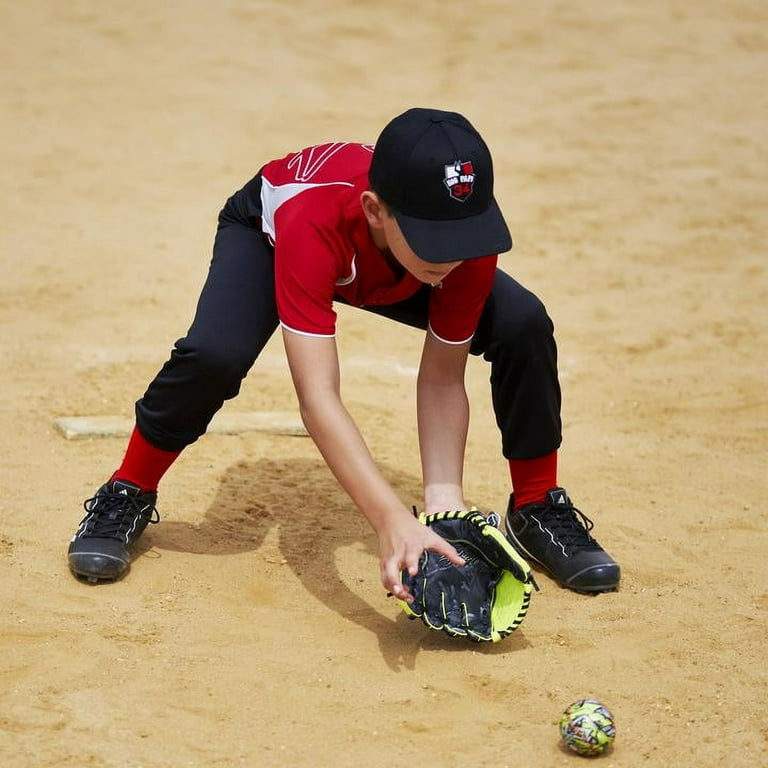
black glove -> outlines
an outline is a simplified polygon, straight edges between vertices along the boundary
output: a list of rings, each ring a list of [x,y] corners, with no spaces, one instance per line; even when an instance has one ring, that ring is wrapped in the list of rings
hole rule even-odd
[[[399,600],[404,611],[412,618],[420,618],[429,628],[475,641],[499,641],[517,628],[525,617],[535,583],[529,566],[491,521],[476,510],[451,511],[418,517],[421,521],[453,545],[466,562],[464,566],[455,566],[446,558],[428,549],[422,554],[417,575],[412,577],[407,571],[402,571],[402,583],[408,587],[414,599],[412,603]]]

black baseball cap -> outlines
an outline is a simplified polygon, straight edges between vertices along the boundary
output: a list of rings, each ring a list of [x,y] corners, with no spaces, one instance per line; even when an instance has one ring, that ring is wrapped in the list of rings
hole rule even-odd
[[[511,249],[513,241],[493,194],[493,169],[490,151],[480,135],[465,117],[458,113],[424,108],[412,108],[391,120],[382,131],[375,145],[369,173],[369,186],[390,208],[411,248],[419,258],[432,263],[439,263],[469,259],[501,253]]]

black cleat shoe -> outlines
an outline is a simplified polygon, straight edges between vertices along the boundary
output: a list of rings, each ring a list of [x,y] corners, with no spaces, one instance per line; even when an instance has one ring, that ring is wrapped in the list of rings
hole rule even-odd
[[[510,497],[505,524],[508,539],[520,552],[523,556],[541,565],[548,574],[563,586],[578,592],[589,593],[605,592],[617,589],[620,579],[620,567],[603,549],[590,533],[593,527],[592,521],[572,504],[564,488],[556,487],[549,490],[545,502],[538,504],[529,504],[513,512],[514,496]]]
[[[130,563],[129,547],[139,538],[148,524],[160,522],[156,507],[157,494],[153,492],[142,492],[138,486],[119,479],[107,483],[98,490],[95,496],[84,503],[84,507],[88,514],[81,522],[69,546],[68,553],[69,566],[73,573],[93,583],[103,580],[115,580],[125,573]]]

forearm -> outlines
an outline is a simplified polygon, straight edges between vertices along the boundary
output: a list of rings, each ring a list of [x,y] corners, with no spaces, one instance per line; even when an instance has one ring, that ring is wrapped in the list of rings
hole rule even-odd
[[[426,548],[440,553],[459,566],[464,562],[453,547],[412,515],[380,473],[358,429],[341,401],[338,362],[335,340],[331,338],[312,338],[284,330],[283,335],[287,356],[298,398],[300,411],[307,429],[332,472],[375,531],[378,539],[381,576],[383,586],[401,599],[409,600],[410,596],[401,579],[402,570],[407,570],[412,576],[416,574],[420,557]]]
[[[421,455],[426,513],[464,507],[462,486],[464,457],[469,423],[469,404],[463,382],[458,380],[437,381],[432,378],[420,377],[417,388],[417,401],[419,442]]]

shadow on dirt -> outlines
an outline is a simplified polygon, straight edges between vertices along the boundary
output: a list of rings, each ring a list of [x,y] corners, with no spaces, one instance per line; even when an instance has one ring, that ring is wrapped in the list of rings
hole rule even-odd
[[[379,574],[376,536],[321,459],[282,459],[278,461],[264,459],[254,462],[240,462],[230,467],[222,477],[216,496],[201,523],[195,524],[164,519],[142,543],[148,548],[154,546],[164,550],[213,555],[226,555],[259,551],[272,528],[276,530],[279,556],[299,579],[306,590],[333,611],[376,635],[385,661],[392,669],[411,668],[420,649],[454,651],[474,650],[492,654],[509,652],[527,646],[522,634],[516,634],[498,644],[470,644],[427,629],[400,613],[394,621],[380,613],[365,599],[350,587],[350,583],[366,584],[361,589],[370,594],[372,581],[379,586]],[[406,503],[421,500],[421,479],[380,464],[384,477]],[[364,554],[365,570],[357,578],[343,577],[336,564],[339,552],[348,548]]]

